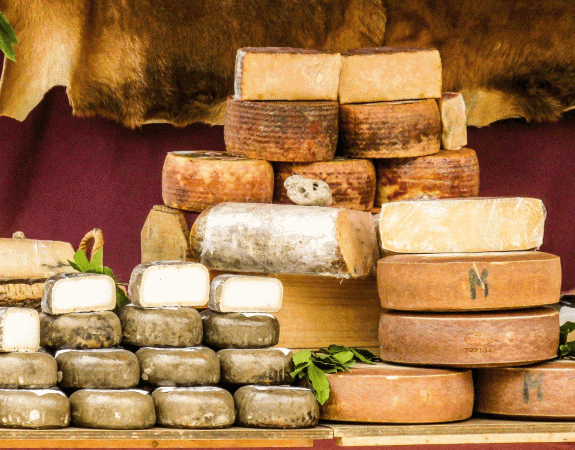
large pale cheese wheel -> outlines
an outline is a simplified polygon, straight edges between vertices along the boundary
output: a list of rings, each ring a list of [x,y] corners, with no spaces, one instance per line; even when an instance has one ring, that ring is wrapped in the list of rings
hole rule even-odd
[[[267,349],[224,349],[217,352],[221,367],[221,379],[222,383],[238,385],[256,384],[261,385],[274,385],[291,384],[293,380],[290,374],[293,370],[292,352],[286,349],[276,348],[271,348]]]
[[[550,359],[556,356],[559,343],[559,322],[558,313],[555,309],[541,307],[520,311],[465,313],[425,313],[385,311],[380,316],[379,336],[381,352],[380,357],[385,361],[403,364],[449,366],[466,368],[478,367],[525,365]]]
[[[392,201],[414,199],[431,199],[469,197],[476,197],[479,193],[479,165],[476,153],[470,149],[465,148],[457,151],[442,150],[432,155],[410,158],[397,158],[378,160],[376,165],[377,181],[375,200],[375,206]]]
[[[152,394],[156,411],[156,421],[158,425],[174,428],[222,428],[231,426],[235,421],[235,407],[233,397],[229,392],[221,388],[211,386],[207,387],[176,388],[166,387],[157,388]]]
[[[224,138],[227,152],[233,155],[270,161],[296,161],[305,162],[331,160],[335,154],[338,137],[338,102],[317,101],[295,102],[279,101],[263,102],[228,99],[224,127]]]
[[[494,368],[478,370],[476,382],[476,398],[475,411],[494,415],[516,418],[547,419],[571,420],[575,419],[575,397],[573,389],[573,380],[575,376],[575,362],[571,360],[555,360],[530,366],[510,368]]]
[[[39,315],[37,311],[32,309],[16,307],[5,307],[0,309],[0,352],[35,352],[39,349],[40,343],[40,328]]]
[[[221,203],[206,210],[195,220],[190,233],[190,245],[192,253],[196,260],[212,269],[226,271],[260,273],[284,273],[331,276],[342,278],[360,278],[373,273],[375,262],[378,257],[377,242],[372,217],[368,212],[334,208],[291,205],[275,205],[240,203]]]
[[[237,157],[220,152],[208,151],[177,151],[168,153],[165,160],[162,173],[162,197],[165,204],[173,208],[191,211],[202,211],[212,205],[226,201],[237,202],[272,203],[274,184],[274,177],[272,165],[267,161]]]
[[[45,347],[60,349],[68,348],[73,349],[90,349],[114,347],[120,344],[122,339],[122,329],[119,317],[112,311],[100,311],[96,312],[74,313],[55,315],[40,312],[40,344]]]
[[[353,104],[341,104],[340,109],[340,127],[341,155],[352,158],[390,158],[423,156],[437,153],[440,149],[441,122],[436,100],[428,100],[388,102]]]
[[[546,211],[541,200],[530,198],[459,198],[453,199],[397,201],[383,204],[379,216],[379,234],[382,250],[400,253],[444,253],[512,251],[536,249],[542,245]]]
[[[410,255],[406,254],[386,256],[378,261],[378,289],[382,307],[386,309],[424,311],[488,310],[522,308],[554,304],[559,301],[561,286],[561,264],[558,256],[540,252],[494,252],[490,253]]]
[[[338,97],[339,76],[341,67],[341,55],[337,53],[325,53],[308,49],[277,47],[247,47],[238,49],[236,57],[234,89],[235,93],[234,98],[246,100],[328,100],[337,101]]]
[[[200,315],[196,309],[188,307],[142,308],[129,304],[119,309],[119,316],[122,327],[124,343],[140,347],[193,347],[201,344],[203,333],[202,323]]]
[[[57,364],[55,358],[50,354],[43,352],[26,353],[22,352],[12,352],[8,353],[0,353],[0,388],[17,389],[29,389],[46,388],[55,386],[57,382]]]
[[[212,310],[220,312],[262,312],[273,313],[277,312],[281,309],[283,296],[283,287],[281,282],[277,278],[252,276],[233,274],[224,274],[216,277],[212,280],[210,288],[210,298],[207,306]]]
[[[284,183],[287,178],[294,175],[300,175],[308,179],[325,181],[329,185],[332,195],[332,202],[330,206],[366,211],[370,211],[373,206],[376,181],[375,169],[372,161],[364,159],[350,159],[337,157],[330,161],[312,162],[308,163],[278,162],[274,164],[275,176],[274,203],[289,204],[295,204],[289,198]]]
[[[456,150],[467,145],[467,120],[465,104],[461,93],[443,93],[439,101],[439,107],[441,116],[442,128],[442,148],[449,150]]]
[[[319,418],[319,404],[315,399],[311,390],[306,388],[282,386],[260,386],[250,385],[239,388],[234,394],[234,398],[237,410],[237,424],[241,426],[269,428],[305,428],[317,425]]]
[[[206,310],[201,313],[203,325],[203,344],[215,348],[264,348],[273,346],[277,344],[279,340],[279,324],[276,318],[272,314],[256,313],[220,313],[210,310]]]
[[[62,391],[55,389],[0,389],[0,427],[6,428],[46,429],[67,427],[70,422],[70,402],[66,396]]]
[[[339,103],[359,103],[414,99],[435,98],[441,97],[442,87],[442,67],[439,53],[436,49],[379,47],[355,49],[342,54],[342,58],[339,91]]]
[[[116,390],[82,389],[70,394],[70,404],[73,424],[78,427],[105,429],[140,429],[153,427],[156,419],[153,399],[146,391],[136,390]]]
[[[189,386],[216,385],[220,379],[220,364],[216,353],[211,349],[204,347],[172,348],[159,348],[143,347],[136,352],[136,356],[140,364],[142,381],[156,386]]]
[[[339,421],[381,423],[424,423],[447,422],[468,419],[473,412],[474,389],[471,371],[461,371],[403,366],[378,363],[374,365],[358,364],[352,367],[350,371],[327,375],[330,387],[330,395],[325,404],[320,407],[321,419]]]

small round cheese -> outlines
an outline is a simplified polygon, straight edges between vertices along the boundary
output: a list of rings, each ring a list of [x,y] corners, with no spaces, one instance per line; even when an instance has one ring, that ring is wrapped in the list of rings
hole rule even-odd
[[[36,352],[32,353],[24,352],[12,352],[10,353],[0,353],[0,388],[10,388],[14,389],[23,388],[27,389],[46,388],[55,386],[57,382],[57,364],[55,358],[49,354],[44,352]]]
[[[70,404],[68,398],[60,390],[44,389],[34,389],[30,390],[18,389],[0,389],[0,427],[5,428],[30,428],[35,429],[62,428],[68,426],[70,421]]]
[[[204,336],[203,345],[218,348],[264,348],[273,346],[277,344],[279,340],[279,324],[276,318],[270,314],[221,313],[209,310],[204,310],[201,314],[203,324]]]
[[[276,348],[269,349],[226,349],[220,350],[217,354],[219,358],[221,367],[221,382],[226,383],[240,385],[252,384],[269,385],[291,384],[293,378],[289,375],[293,370],[292,352]]]

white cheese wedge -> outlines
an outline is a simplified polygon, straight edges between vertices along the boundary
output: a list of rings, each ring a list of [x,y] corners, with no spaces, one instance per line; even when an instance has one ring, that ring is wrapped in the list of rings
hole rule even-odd
[[[38,351],[40,344],[40,328],[39,315],[36,310],[16,307],[11,307],[7,308],[0,308],[0,352],[34,352]]]
[[[259,277],[251,276],[226,274],[218,276],[212,280],[210,291],[210,296],[208,307],[214,311],[223,312],[277,312],[281,309],[283,296],[283,287],[282,282],[275,278]]]

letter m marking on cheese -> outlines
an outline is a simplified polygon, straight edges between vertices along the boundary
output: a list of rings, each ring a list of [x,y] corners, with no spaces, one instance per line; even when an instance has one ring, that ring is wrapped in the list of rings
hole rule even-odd
[[[528,370],[524,376],[524,387],[523,391],[524,403],[529,403],[530,399],[530,395],[529,391],[533,389],[537,389],[537,399],[540,403],[543,399],[542,385],[543,379],[543,374],[539,373],[535,379],[532,379]]]
[[[480,275],[477,268],[474,264],[474,268],[469,270],[469,282],[471,299],[474,300],[477,298],[477,292],[476,287],[482,288],[484,293],[484,297],[488,297],[488,284],[486,280],[488,273],[487,269],[483,269]]]

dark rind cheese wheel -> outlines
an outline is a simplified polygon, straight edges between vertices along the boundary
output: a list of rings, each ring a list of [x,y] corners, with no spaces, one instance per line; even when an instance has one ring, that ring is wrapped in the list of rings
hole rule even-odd
[[[346,157],[357,158],[390,158],[423,156],[436,153],[440,150],[441,126],[439,111],[436,101],[432,99],[427,100],[396,102],[386,102],[359,104],[340,104],[340,126],[341,154]]]
[[[294,204],[289,198],[284,183],[287,178],[293,175],[300,175],[306,178],[324,181],[329,185],[332,195],[331,207],[340,207],[365,211],[370,211],[373,206],[375,191],[375,169],[372,161],[363,159],[349,159],[337,157],[331,161],[305,163],[289,162],[278,162],[274,164],[275,174],[274,203],[287,204]]]
[[[40,345],[47,347],[61,349],[92,349],[113,347],[120,344],[122,337],[122,328],[118,316],[110,311],[101,311],[97,312],[73,313],[58,315],[40,313]]]
[[[162,387],[155,390],[152,394],[156,411],[156,420],[158,425],[175,428],[222,428],[231,426],[235,421],[235,408],[233,396],[226,389],[211,387],[178,388]]]
[[[255,386],[251,385],[241,387],[235,392],[234,397],[237,410],[237,422],[239,426],[268,428],[304,428],[316,426],[319,420],[319,405],[310,389],[297,387],[277,386]]]
[[[467,148],[459,150],[442,150],[432,155],[410,158],[397,158],[378,160],[376,165],[377,177],[377,187],[374,205],[379,206],[383,203],[399,200],[468,197],[475,197],[479,195],[479,164],[475,151]]]
[[[333,101],[245,101],[228,98],[224,130],[225,145],[228,153],[249,158],[271,161],[295,161],[306,162],[332,160],[335,154],[338,136],[338,103]]]
[[[279,324],[276,318],[272,314],[252,313],[220,313],[210,310],[206,310],[201,313],[203,325],[203,332],[204,336],[203,341],[204,345],[216,348],[265,348],[273,346],[277,344],[279,340]]]
[[[84,389],[73,392],[70,397],[70,402],[73,424],[77,427],[108,429],[140,429],[153,427],[156,419],[153,399],[147,392],[138,390],[108,390]]]
[[[138,384],[140,376],[140,369],[137,357],[132,352],[121,349],[102,349],[100,350],[67,350],[56,353],[56,360],[58,364],[58,378],[60,387],[69,388],[93,388],[100,389],[131,388]]]
[[[217,354],[220,362],[221,370],[221,379],[222,383],[226,383],[240,385],[255,384],[262,385],[273,385],[290,384],[294,381],[290,374],[293,370],[292,352],[286,349],[274,348],[268,349],[226,349],[220,350]]]
[[[40,429],[59,428],[68,427],[70,420],[70,404],[68,399],[65,394],[58,390],[54,389],[0,389],[0,427],[5,428],[21,428]]]
[[[140,347],[193,347],[201,344],[203,335],[202,321],[199,313],[196,309],[189,307],[149,308],[139,308],[132,305],[127,305],[119,309],[119,316],[122,326],[124,343]]]
[[[320,407],[321,419],[340,421],[382,423],[428,423],[447,422],[468,419],[473,412],[474,389],[471,371],[460,371],[402,366],[379,363],[375,365],[359,364],[352,367],[350,371],[327,375],[330,387],[330,395],[326,403]]]
[[[0,388],[16,389],[21,388],[29,389],[46,388],[55,386],[57,382],[57,364],[55,358],[49,354],[44,352],[12,352],[10,353],[0,353]]]
[[[381,314],[379,330],[379,336],[382,360],[401,364],[430,365],[467,368],[478,367],[525,365],[550,359],[556,356],[559,343],[559,314],[555,309],[541,307],[520,311],[469,313],[424,313],[385,311]]]
[[[575,362],[571,360],[555,360],[526,367],[482,369],[478,371],[476,382],[476,398],[475,411],[485,413],[514,418],[574,420],[575,416],[575,393],[573,389],[573,381],[575,374]]]
[[[378,261],[378,289],[382,307],[386,309],[413,311],[466,311],[523,308],[555,304],[559,301],[561,288],[561,266],[559,257],[546,253],[533,251],[531,252],[504,252],[482,253],[413,255],[401,254],[387,256]]]
[[[199,212],[214,204],[222,202],[238,202],[271,203],[272,199],[274,186],[272,165],[266,161],[254,159],[247,159],[220,152],[208,151],[178,151],[168,153],[164,163],[162,175],[162,197],[165,204],[173,208]]]
[[[220,366],[218,358],[214,351],[205,347],[175,348],[154,348],[146,347],[139,349],[136,353],[141,369],[141,379],[146,383],[158,386],[188,386],[215,385],[220,381]]]

